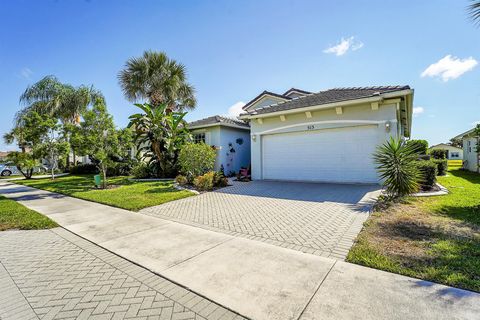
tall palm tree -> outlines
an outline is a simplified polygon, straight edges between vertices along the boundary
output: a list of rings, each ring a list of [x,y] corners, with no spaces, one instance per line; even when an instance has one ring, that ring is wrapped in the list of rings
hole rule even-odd
[[[46,113],[55,116],[65,123],[76,123],[80,115],[87,109],[89,105],[93,105],[98,100],[104,101],[104,98],[100,91],[96,90],[93,86],[83,86],[75,87],[71,85],[62,83],[55,76],[47,76],[27,88],[20,98],[20,102],[27,106],[18,113],[17,119],[27,112],[33,109],[40,113]]]
[[[48,114],[54,116],[64,123],[65,136],[70,140],[68,131],[69,125],[79,124],[80,119],[80,115],[87,110],[88,107],[100,102],[104,102],[104,98],[101,92],[92,86],[88,86],[82,85],[78,87],[62,83],[55,76],[47,76],[36,83],[28,87],[20,98],[20,102],[27,106],[17,113],[16,117],[17,125],[24,114],[28,113],[30,110],[34,110],[41,114]],[[75,150],[73,150],[73,160],[75,163]],[[69,160],[67,160],[67,167],[69,167]]]
[[[195,108],[196,104],[195,93],[194,87],[187,82],[186,70],[185,66],[168,57],[164,52],[145,51],[141,57],[130,58],[126,63],[124,69],[119,72],[118,77],[120,85],[126,98],[132,102],[144,102],[142,100],[146,100],[153,106],[166,105],[168,109],[173,110],[181,111]]]
[[[468,5],[467,9],[471,18],[475,24],[479,25],[480,23],[480,1],[478,0],[471,0],[469,5]]]

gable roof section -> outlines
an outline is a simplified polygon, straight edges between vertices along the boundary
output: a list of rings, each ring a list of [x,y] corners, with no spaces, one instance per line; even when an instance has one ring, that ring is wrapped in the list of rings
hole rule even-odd
[[[250,128],[249,124],[243,121],[230,118],[218,115],[213,116],[198,120],[188,123],[188,128],[193,129],[221,125],[230,127],[234,127],[244,129],[248,129]]]
[[[283,95],[268,91],[264,90],[264,91],[251,100],[241,108],[244,110],[248,109],[248,108],[254,104],[259,100],[265,96],[270,96],[287,100],[291,99],[292,98]]]
[[[292,87],[284,93],[283,92],[283,96],[288,96],[293,93],[297,93],[303,95],[313,94],[312,93],[312,92],[307,91],[295,88]]]
[[[313,106],[333,103],[377,96],[386,93],[405,90],[409,90],[410,86],[380,86],[376,87],[363,87],[337,88],[331,89],[308,95],[280,103],[275,104],[257,109],[251,112],[247,112],[241,115],[256,115],[295,109]]]
[[[474,127],[473,129],[471,129],[465,132],[454,137],[453,139],[462,139],[470,136],[474,133],[475,129]]]

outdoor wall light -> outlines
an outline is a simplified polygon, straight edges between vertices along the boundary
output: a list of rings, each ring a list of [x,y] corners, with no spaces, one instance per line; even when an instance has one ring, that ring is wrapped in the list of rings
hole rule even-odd
[[[256,141],[256,135],[252,135],[252,140],[255,141]]]
[[[385,124],[385,126],[386,132],[390,132],[391,126],[390,120],[389,122],[388,120]]]

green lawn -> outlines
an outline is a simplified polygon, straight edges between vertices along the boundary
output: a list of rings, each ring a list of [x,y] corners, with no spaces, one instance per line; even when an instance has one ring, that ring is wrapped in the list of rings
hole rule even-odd
[[[0,231],[11,229],[21,229],[25,230],[32,229],[46,229],[58,226],[58,225],[47,217],[42,215],[35,211],[29,209],[13,200],[0,196]]]
[[[129,181],[127,177],[113,177],[108,179],[108,184],[115,188],[104,190],[98,190],[94,188],[93,175],[69,175],[52,180],[48,178],[43,179],[25,180],[13,181],[16,183],[63,194],[83,199],[105,204],[130,210],[137,211],[143,208],[161,204],[193,195],[192,192],[184,190],[180,191],[173,187],[173,181],[137,182]]]
[[[379,269],[480,292],[480,174],[453,169],[448,172],[447,176],[438,179],[441,184],[449,189],[450,194],[443,196],[424,198],[409,198],[388,208],[374,212],[366,223],[355,244],[350,251],[347,260],[351,262]]]

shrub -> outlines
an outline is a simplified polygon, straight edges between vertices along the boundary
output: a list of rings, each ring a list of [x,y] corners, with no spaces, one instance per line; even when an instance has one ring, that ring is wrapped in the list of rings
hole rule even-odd
[[[99,173],[98,167],[95,164],[91,163],[89,164],[81,164],[74,166],[73,165],[70,169],[70,173],[73,174],[95,174]]]
[[[382,180],[387,193],[391,197],[401,197],[416,192],[418,189],[418,179],[419,175],[418,170],[415,164],[416,162],[417,156],[415,147],[411,144],[407,144],[403,141],[392,137],[382,145],[378,147],[373,156],[374,160],[377,165],[377,170]]]
[[[180,185],[183,186],[187,184],[188,182],[187,178],[186,177],[182,175],[178,175],[175,179],[175,182]]]
[[[435,185],[437,172],[437,164],[432,160],[429,161],[417,161],[416,164],[417,170],[418,170],[420,174],[419,180],[420,187],[424,190],[429,190]]]
[[[422,155],[426,154],[427,152],[428,146],[428,142],[425,140],[408,140],[407,143],[407,145],[412,147],[415,153]]]
[[[203,143],[194,144],[193,142],[188,144],[184,145],[182,149],[179,154],[179,158],[180,172],[186,176],[189,182],[192,182],[195,177],[203,175],[213,170],[215,162],[216,155],[216,151],[212,147],[207,145]]]
[[[129,161],[125,162],[113,162],[111,166],[107,168],[107,176],[127,176],[132,174],[132,170],[135,165],[136,164],[132,161]]]
[[[213,185],[215,174],[216,173],[212,171],[200,176],[199,176],[195,178],[193,183],[197,190],[204,191],[212,190],[214,185]]]
[[[437,175],[441,176],[445,175],[448,169],[448,160],[444,159],[433,159],[435,160],[431,160],[437,165]]]
[[[131,171],[131,173],[134,177],[138,179],[149,178],[152,176],[152,172],[151,168],[145,163],[143,162],[139,162],[135,165],[134,165]]]
[[[214,177],[213,183],[214,187],[216,187],[220,188],[228,186],[228,178],[225,177],[222,171],[218,172],[215,172]]]
[[[446,159],[447,150],[441,149],[434,149],[430,151],[430,155],[435,159]]]

